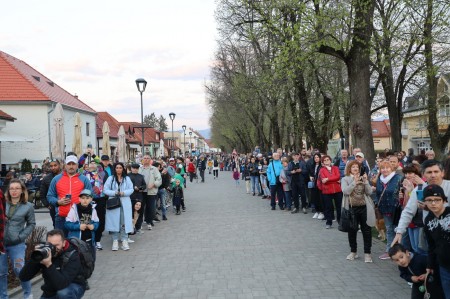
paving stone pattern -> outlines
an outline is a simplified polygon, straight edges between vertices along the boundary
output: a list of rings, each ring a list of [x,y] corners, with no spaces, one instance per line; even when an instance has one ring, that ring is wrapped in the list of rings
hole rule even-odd
[[[399,276],[396,266],[390,261],[384,261],[377,259],[384,247],[380,241],[374,239],[373,252],[373,264],[364,263],[362,248],[362,236],[358,233],[358,243],[362,257],[354,261],[347,261],[346,257],[349,252],[347,234],[338,231],[334,221],[332,229],[326,230],[324,221],[312,219],[312,214],[291,214],[281,210],[271,211],[268,200],[246,194],[244,181],[236,188],[231,172],[219,172],[219,178],[214,181],[211,175],[206,174],[206,183],[188,183],[185,194],[187,211],[178,217],[171,210],[168,216],[169,220],[157,224],[152,231],[145,231],[144,235],[131,237],[137,242],[130,244],[131,251],[111,252],[111,239],[104,233],[103,251],[98,252],[95,272],[89,281],[91,289],[85,293],[85,298],[269,298],[410,298],[410,288]],[[41,294],[39,283],[33,287],[34,298],[38,298]]]

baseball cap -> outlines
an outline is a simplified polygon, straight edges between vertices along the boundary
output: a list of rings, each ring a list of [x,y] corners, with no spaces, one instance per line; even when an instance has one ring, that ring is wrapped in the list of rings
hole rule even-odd
[[[174,161],[175,159],[173,157],[168,160],[170,161]]]
[[[102,155],[101,158],[101,160],[108,160],[109,162],[110,159],[108,155]]]
[[[65,162],[67,164],[72,162],[73,163],[78,164],[78,159],[77,157],[73,155],[70,155],[66,157]]]
[[[364,154],[360,152],[355,155],[357,158],[358,156],[362,158],[364,158]]]
[[[79,196],[81,197],[82,195],[86,195],[90,197],[93,197],[91,190],[87,189],[85,189],[81,191]]]
[[[131,163],[131,168],[135,168],[136,169],[140,168],[140,165],[137,163],[133,163],[132,165]]]
[[[424,189],[423,194],[423,198],[425,199],[428,197],[433,196],[437,196],[442,198],[445,200],[447,199],[444,193],[444,190],[438,185],[429,185]]]

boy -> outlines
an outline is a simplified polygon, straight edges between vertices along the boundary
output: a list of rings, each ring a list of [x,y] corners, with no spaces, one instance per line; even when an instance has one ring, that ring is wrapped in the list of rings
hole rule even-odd
[[[182,205],[183,195],[183,189],[181,185],[181,183],[179,179],[176,179],[175,184],[175,186],[173,186],[171,191],[173,194],[173,204],[176,208],[176,215],[180,215],[181,214],[180,209],[180,205]],[[184,207],[183,205],[183,209],[184,211]]]
[[[450,254],[450,207],[446,206],[447,199],[442,188],[438,185],[428,185],[423,192],[423,196],[426,207],[431,211],[425,219],[424,229],[428,243],[428,263],[427,272],[431,272],[440,276],[442,286],[446,299],[450,299]]]

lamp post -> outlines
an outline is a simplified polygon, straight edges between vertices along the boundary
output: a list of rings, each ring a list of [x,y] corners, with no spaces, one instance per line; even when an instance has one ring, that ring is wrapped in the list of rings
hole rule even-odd
[[[197,155],[197,136],[194,136],[194,147]]]
[[[189,134],[190,135],[189,140],[190,144],[189,142],[189,154],[191,157],[192,153],[192,142],[191,144],[192,131],[190,131]]]
[[[176,114],[172,112],[168,114],[170,115],[169,116],[172,122],[172,136],[171,153],[171,157],[173,157],[174,149],[174,139],[173,122],[174,121]]]
[[[183,156],[187,155],[186,154],[185,145],[185,140],[186,132],[185,134],[186,129],[186,125],[183,125],[182,128],[184,133],[183,148]]]
[[[145,90],[147,83],[146,79],[140,78],[135,80],[136,83],[138,91],[140,92],[141,98],[141,116],[142,142],[142,147],[141,151],[143,157],[144,155],[144,125],[143,106],[143,93]]]

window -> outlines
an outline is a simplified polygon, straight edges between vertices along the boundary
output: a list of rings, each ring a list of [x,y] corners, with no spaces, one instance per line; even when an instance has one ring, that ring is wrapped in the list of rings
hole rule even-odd
[[[440,105],[439,108],[439,116],[441,117],[450,116],[450,105],[448,104],[444,105]]]
[[[377,129],[373,129],[372,132],[374,134],[378,134],[378,130]]]
[[[90,123],[88,122],[86,122],[86,136],[90,136]]]
[[[418,143],[418,151],[420,154],[421,150],[427,151],[432,149],[429,143],[425,142],[422,142]]]

